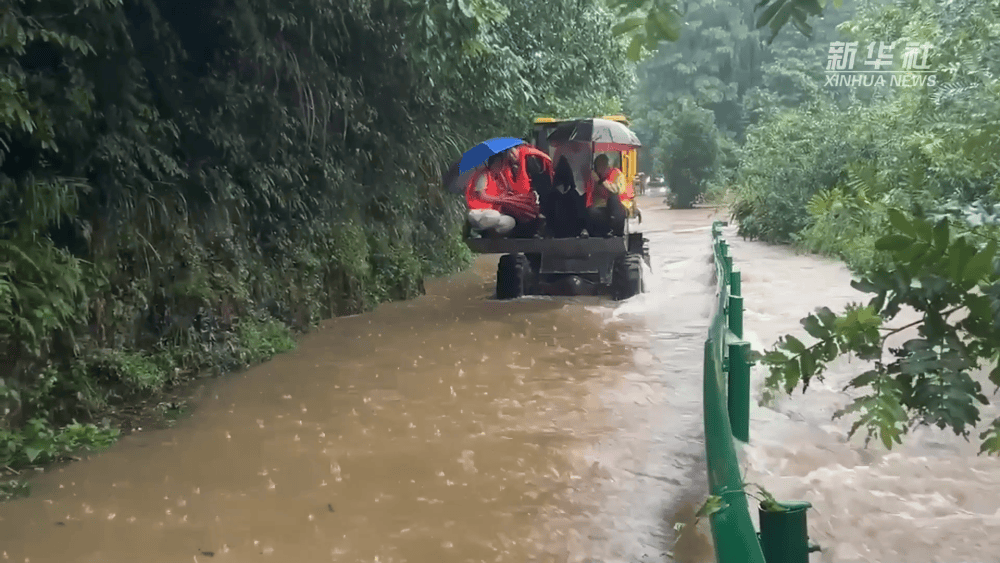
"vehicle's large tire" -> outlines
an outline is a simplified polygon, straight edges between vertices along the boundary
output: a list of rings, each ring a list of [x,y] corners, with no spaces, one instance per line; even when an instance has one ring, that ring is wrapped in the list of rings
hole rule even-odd
[[[638,254],[627,254],[618,257],[615,261],[612,276],[612,290],[613,298],[617,300],[625,300],[643,292],[643,281],[642,256]]]
[[[498,265],[496,283],[496,293],[498,299],[515,299],[530,293],[532,285],[533,269],[527,257],[523,254],[509,254],[501,257]]]

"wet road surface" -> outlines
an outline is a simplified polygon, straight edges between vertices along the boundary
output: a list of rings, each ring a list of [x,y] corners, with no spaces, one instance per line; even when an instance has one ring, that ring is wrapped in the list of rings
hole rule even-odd
[[[33,480],[33,496],[0,506],[0,550],[5,560],[33,562],[156,563],[199,561],[390,562],[663,561],[674,537],[673,526],[704,495],[700,408],[700,349],[711,306],[708,218],[712,211],[657,212],[654,198],[644,214],[653,248],[653,292],[620,305],[597,298],[527,298],[510,303],[491,300],[497,257],[483,257],[470,272],[428,283],[428,295],[411,302],[388,304],[369,314],[331,320],[303,340],[297,350],[243,373],[207,384],[193,416],[166,430],[132,434],[102,455],[52,471]],[[693,534],[677,550],[681,561],[707,561],[712,553],[704,536]]]
[[[467,273],[428,283],[428,295],[414,301],[385,305],[370,314],[332,320],[303,340],[297,350],[244,373],[205,383],[195,413],[170,430],[133,433],[107,452],[34,478],[32,497],[0,505],[0,558],[27,563],[386,562],[663,562],[675,541],[674,523],[689,521],[706,494],[701,412],[701,351],[714,301],[709,224],[722,215],[713,210],[667,211],[653,194],[644,199],[644,224],[653,256],[649,292],[619,305],[596,298],[527,298],[511,302],[491,301],[497,257],[484,257]],[[752,410],[751,445],[743,451],[749,481],[760,483],[782,498],[811,500],[810,533],[825,549],[813,562],[950,563],[1000,561],[1000,462],[975,456],[976,444],[967,445],[942,432],[921,431],[891,456],[843,437],[851,421],[830,422],[831,413],[850,399],[838,390],[862,365],[840,362],[825,386]],[[755,349],[798,327],[798,319],[816,306],[841,304],[860,297],[848,286],[849,273],[837,263],[739,239],[730,227],[726,235],[743,276],[746,332]],[[674,558],[685,563],[713,561],[705,527],[684,532]],[[755,399],[764,374],[755,367]]]

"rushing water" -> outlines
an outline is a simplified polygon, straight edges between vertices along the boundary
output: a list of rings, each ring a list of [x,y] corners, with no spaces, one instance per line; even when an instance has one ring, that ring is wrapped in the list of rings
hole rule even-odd
[[[841,359],[832,364],[824,381],[811,384],[808,392],[797,391],[768,408],[756,405],[766,371],[757,365],[752,374],[754,402],[751,412],[751,445],[745,449],[748,481],[761,484],[780,498],[808,500],[815,506],[809,514],[810,536],[825,549],[813,561],[833,562],[926,563],[1000,562],[1000,459],[978,455],[978,430],[968,443],[950,432],[933,428],[917,428],[889,453],[876,438],[866,449],[863,429],[851,440],[846,436],[854,419],[831,420],[834,412],[850,403],[853,395],[842,391],[852,377],[870,368],[864,362]],[[848,302],[866,302],[871,297],[850,288],[851,275],[840,262],[795,254],[787,248],[742,242],[731,227],[726,232],[736,264],[742,269],[746,335],[756,350],[773,345],[778,336],[790,333],[805,335],[797,321],[821,305],[840,311]],[[911,330],[900,333],[888,343],[893,347],[917,335]],[[984,425],[993,420],[1000,412],[994,404],[983,411]],[[917,318],[910,312],[888,326],[902,326]],[[1000,399],[988,381],[983,392],[995,401]]]
[[[685,563],[712,562],[711,546],[703,529],[687,528],[674,549],[676,522],[688,522],[706,493],[701,411],[702,347],[714,301],[709,225],[719,215],[711,210],[665,211],[652,194],[642,207],[653,256],[649,292],[619,305],[599,298],[527,298],[508,303],[490,300],[497,258],[483,256],[470,272],[429,283],[426,297],[384,306],[370,314],[332,320],[303,340],[297,350],[247,372],[206,384],[193,416],[169,430],[133,433],[107,452],[34,478],[32,497],[0,505],[0,558],[31,563],[147,563],[229,561],[432,563],[462,562],[669,561],[668,550]],[[951,439],[925,433],[898,456],[867,453],[842,439],[844,424],[830,424],[829,413],[844,400],[833,385],[753,413],[752,444],[745,453],[751,476],[782,497],[811,499],[818,508],[809,515],[812,536],[827,548],[823,560],[904,562],[996,560],[997,460],[978,459]],[[838,265],[731,238],[734,256],[744,272],[748,336],[769,343],[812,307],[850,297],[846,273]]]

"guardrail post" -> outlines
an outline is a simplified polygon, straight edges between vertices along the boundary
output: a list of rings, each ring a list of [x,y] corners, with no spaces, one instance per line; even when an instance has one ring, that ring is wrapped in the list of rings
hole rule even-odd
[[[728,344],[729,353],[728,358],[729,369],[728,374],[728,390],[727,394],[728,410],[733,437],[743,442],[749,442],[750,375],[750,345],[747,341]]]
[[[808,539],[807,510],[812,507],[811,503],[804,501],[778,502],[784,510],[779,512],[768,511],[758,506],[760,526],[759,538],[766,563],[808,563],[810,552],[822,551],[821,547]]]
[[[744,335],[743,332],[743,297],[736,295],[729,295],[729,304],[727,309],[728,315],[728,325],[731,332],[738,338],[742,339]]]
[[[738,271],[734,271],[730,273],[730,295],[741,296],[741,273]]]

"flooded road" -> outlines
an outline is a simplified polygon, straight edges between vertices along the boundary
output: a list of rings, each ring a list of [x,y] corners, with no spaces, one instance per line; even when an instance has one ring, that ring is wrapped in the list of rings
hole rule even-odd
[[[297,350],[247,372],[206,384],[194,414],[173,429],[133,434],[105,453],[37,477],[30,498],[0,505],[0,557],[30,563],[148,563],[225,561],[458,562],[666,561],[674,539],[673,523],[687,518],[705,493],[701,417],[701,350],[712,302],[709,224],[714,211],[671,212],[656,208],[659,198],[650,197],[643,211],[653,255],[652,292],[620,305],[596,298],[528,298],[512,302],[491,301],[497,257],[483,257],[470,272],[428,284],[428,295],[413,301],[382,306],[374,313],[332,320],[302,340]],[[676,550],[679,561],[711,561],[708,539],[692,530]]]
[[[483,257],[469,272],[428,284],[428,295],[414,301],[381,306],[375,313],[331,320],[303,340],[297,350],[247,372],[205,384],[194,415],[170,430],[134,433],[103,454],[34,478],[32,497],[0,505],[0,558],[25,563],[348,562],[666,562],[675,539],[674,523],[689,521],[707,493],[701,418],[702,348],[713,303],[710,223],[721,215],[713,210],[667,211],[652,194],[644,201],[644,228],[652,243],[651,291],[619,305],[596,298],[527,298],[512,302],[491,301],[497,257]],[[863,365],[838,362],[826,383],[767,407],[752,407],[751,445],[743,450],[748,481],[760,483],[783,499],[809,499],[811,537],[826,549],[813,562],[966,563],[1000,561],[1000,460],[974,456],[978,447],[939,431],[921,430],[892,455],[844,438],[851,421],[830,422],[831,414],[850,399],[839,390]],[[743,277],[746,334],[756,349],[799,327],[797,320],[818,305],[836,306],[862,297],[849,287],[849,273],[838,263],[738,239],[731,226],[726,234]],[[687,563],[714,561],[705,531],[688,528],[675,550],[675,560]],[[764,373],[754,370],[756,400]]]

